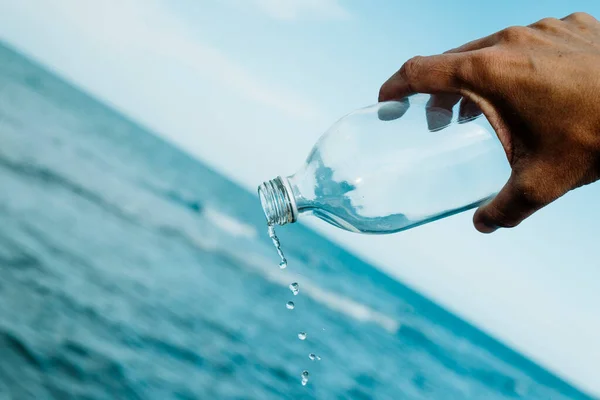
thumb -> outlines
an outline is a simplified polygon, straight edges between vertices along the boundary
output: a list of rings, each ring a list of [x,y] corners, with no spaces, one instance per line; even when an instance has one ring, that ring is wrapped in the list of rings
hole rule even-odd
[[[532,214],[558,197],[552,195],[548,196],[544,194],[544,184],[540,185],[541,182],[533,180],[527,180],[535,184],[526,184],[523,179],[516,175],[513,170],[513,173],[506,184],[494,199],[480,207],[475,213],[473,220],[475,228],[482,233],[491,233],[495,231],[499,228],[510,228],[515,227]]]

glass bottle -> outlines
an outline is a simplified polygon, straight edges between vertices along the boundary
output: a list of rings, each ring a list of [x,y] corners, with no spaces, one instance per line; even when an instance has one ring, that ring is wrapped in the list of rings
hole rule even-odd
[[[337,227],[354,232],[373,234],[387,234],[404,230],[474,208],[493,197],[506,182],[510,174],[510,168],[504,151],[491,125],[479,112],[469,112],[469,103],[455,99],[416,94],[398,101],[383,102],[352,112],[335,123],[316,143],[303,166],[293,175],[276,178],[259,185],[258,192],[269,225],[282,225],[295,222],[300,215],[311,214]]]

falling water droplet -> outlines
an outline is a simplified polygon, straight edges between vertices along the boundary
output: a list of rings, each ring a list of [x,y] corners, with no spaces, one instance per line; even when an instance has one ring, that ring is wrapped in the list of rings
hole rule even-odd
[[[298,283],[295,282],[289,285],[289,289],[291,290],[294,295],[298,295],[299,291],[299,287]]]
[[[306,370],[304,370],[301,375],[302,380],[301,382],[303,386],[306,386],[307,382],[308,384],[309,372]]]
[[[310,353],[308,357],[309,357],[310,360],[315,361],[320,361],[321,359],[321,357],[314,354],[315,353]]]
[[[290,301],[288,303],[287,301],[286,307],[287,309],[292,310],[296,307],[295,306],[294,302]]]
[[[287,261],[285,256],[281,248],[280,242],[277,236],[275,231],[275,227],[272,225],[268,225],[268,233],[272,241],[281,260],[280,267],[280,268],[284,269],[283,268],[287,267]]]
[[[302,332],[298,333],[298,338],[301,340],[305,340],[307,338],[307,334],[305,332]]]

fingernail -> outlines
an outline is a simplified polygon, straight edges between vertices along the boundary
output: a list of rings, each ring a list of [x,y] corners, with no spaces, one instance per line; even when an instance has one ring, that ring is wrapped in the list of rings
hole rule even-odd
[[[482,233],[489,234],[495,232],[499,227],[496,225],[488,223],[481,221],[477,221],[475,224],[475,228],[480,232]]]

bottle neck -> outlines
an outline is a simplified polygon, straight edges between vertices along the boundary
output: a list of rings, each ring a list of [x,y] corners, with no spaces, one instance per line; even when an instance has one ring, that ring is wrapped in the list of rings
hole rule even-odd
[[[296,222],[298,215],[298,210],[293,192],[289,182],[288,178],[278,177],[266,182],[259,186],[258,192],[263,210],[269,225],[283,225]]]

